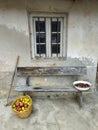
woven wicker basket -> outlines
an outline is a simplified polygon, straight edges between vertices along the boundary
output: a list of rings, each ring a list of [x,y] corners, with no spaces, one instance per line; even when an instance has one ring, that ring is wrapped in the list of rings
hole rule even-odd
[[[13,106],[18,99],[22,98],[29,97],[31,105],[29,106],[28,107],[25,111],[19,112],[15,110],[12,108],[12,109],[16,114],[17,116],[21,118],[25,118],[29,116],[30,116],[30,115],[32,111],[33,105],[32,100],[30,96],[26,95],[27,96],[21,96],[18,98],[13,102],[11,108]]]

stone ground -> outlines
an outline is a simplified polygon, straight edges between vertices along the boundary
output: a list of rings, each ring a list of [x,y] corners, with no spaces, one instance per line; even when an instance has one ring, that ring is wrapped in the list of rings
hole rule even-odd
[[[0,99],[0,130],[41,130],[98,130],[98,94],[97,92],[95,93],[84,94],[84,104],[82,108],[79,108],[79,106],[72,96],[67,96],[63,98],[58,98],[52,99],[48,97],[49,98],[34,98],[33,100],[33,104],[34,104],[32,113],[29,117],[25,119],[21,119],[16,116],[11,109],[11,106],[5,107],[4,104],[6,103],[6,99]]]

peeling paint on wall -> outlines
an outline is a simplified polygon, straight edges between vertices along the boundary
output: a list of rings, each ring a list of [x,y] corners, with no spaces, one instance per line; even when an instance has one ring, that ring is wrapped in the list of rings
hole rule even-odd
[[[10,31],[10,28],[12,30],[13,29],[19,32],[24,33],[27,37],[28,35],[28,30],[27,32],[28,28],[28,23],[27,25],[28,20],[26,14],[27,16],[27,12],[25,10],[19,9],[21,10],[13,9],[0,9],[0,25],[3,26],[7,27]]]

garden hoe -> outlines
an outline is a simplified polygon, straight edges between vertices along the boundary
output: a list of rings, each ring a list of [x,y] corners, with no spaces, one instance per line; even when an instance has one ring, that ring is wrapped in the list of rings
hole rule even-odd
[[[9,91],[7,99],[7,104],[6,102],[5,106],[10,106],[11,105],[13,101],[9,101],[10,94],[12,89],[14,79],[16,72],[16,71],[18,64],[19,60],[19,56],[18,55],[17,59],[14,71],[11,82]]]

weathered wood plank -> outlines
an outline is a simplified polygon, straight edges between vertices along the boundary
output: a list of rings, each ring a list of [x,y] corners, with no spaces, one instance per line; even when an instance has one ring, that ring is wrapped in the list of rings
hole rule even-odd
[[[54,75],[52,76],[57,76],[72,75],[82,75],[86,74],[87,70],[85,66],[67,66],[65,67],[17,67],[17,76],[28,76],[26,75],[31,76],[47,76],[45,75],[49,76]]]
[[[28,86],[30,87],[26,86],[22,86],[18,87],[15,87],[15,91],[21,92],[26,91],[40,92],[78,92],[78,90],[73,87],[60,88],[56,88],[42,87],[36,87]]]

